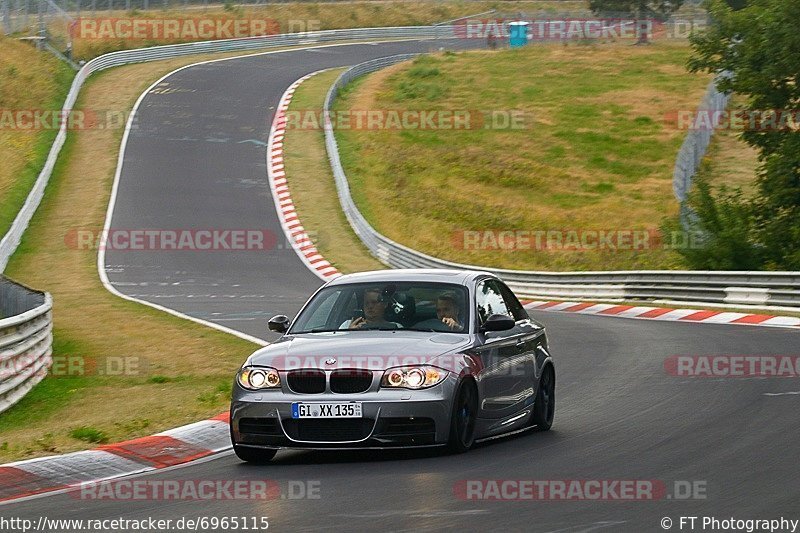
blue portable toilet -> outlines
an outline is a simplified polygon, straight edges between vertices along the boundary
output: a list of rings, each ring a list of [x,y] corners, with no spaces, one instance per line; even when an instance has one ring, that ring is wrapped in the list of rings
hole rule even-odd
[[[513,21],[508,24],[509,30],[509,45],[511,48],[525,46],[528,41],[528,27],[529,23],[524,21]]]

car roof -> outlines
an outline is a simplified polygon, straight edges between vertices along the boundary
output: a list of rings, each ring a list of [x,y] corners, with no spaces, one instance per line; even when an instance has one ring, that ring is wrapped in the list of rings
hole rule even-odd
[[[485,271],[444,269],[386,269],[388,270],[371,271],[355,273],[340,276],[329,283],[329,285],[336,285],[354,283],[368,283],[373,282],[377,283],[390,282],[434,282],[467,285],[476,278],[484,275],[495,276],[491,273]]]

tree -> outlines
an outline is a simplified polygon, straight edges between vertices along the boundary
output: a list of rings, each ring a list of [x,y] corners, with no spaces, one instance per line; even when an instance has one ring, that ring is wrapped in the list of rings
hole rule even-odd
[[[747,0],[726,0],[727,3],[732,9],[737,10],[744,8],[747,4]]]
[[[736,216],[737,224],[747,224],[747,228],[739,228],[736,232],[748,240],[750,247],[758,250],[762,268],[800,270],[800,111],[800,36],[795,23],[800,19],[800,2],[785,0],[749,0],[746,7],[735,11],[723,0],[711,0],[708,4],[713,23],[706,32],[692,35],[691,40],[694,52],[689,64],[690,70],[716,73],[727,71],[733,75],[720,79],[718,86],[720,90],[745,96],[746,104],[743,114],[747,120],[763,117],[742,133],[742,140],[759,150],[759,166],[756,172],[756,193],[749,199],[740,197],[713,200],[710,190],[706,191],[711,201],[739,212],[749,211],[750,216]],[[700,224],[709,223],[699,212]]]
[[[740,189],[729,191],[724,187],[714,195],[706,178],[700,173],[695,178],[693,190],[689,193],[688,204],[691,208],[691,229],[688,235],[683,233],[679,216],[668,221],[661,227],[663,235],[686,235],[685,239],[676,239],[676,248],[694,270],[760,270],[764,262],[763,249],[753,243],[750,234],[753,230],[752,216],[754,212],[748,202],[742,201],[743,194]]]
[[[637,29],[638,33],[638,40],[637,44],[644,44],[648,42],[648,28],[649,24],[653,19],[662,21],[667,19],[682,6],[684,0],[590,0],[590,9],[594,14],[613,13],[617,14],[622,13],[634,15],[638,18],[641,24]]]

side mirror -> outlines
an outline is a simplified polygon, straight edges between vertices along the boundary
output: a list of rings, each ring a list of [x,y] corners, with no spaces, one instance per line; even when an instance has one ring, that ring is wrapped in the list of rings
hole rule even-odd
[[[480,329],[481,332],[498,331],[503,331],[511,329],[515,326],[516,322],[512,317],[502,314],[494,314],[489,316]]]
[[[277,315],[269,319],[268,324],[269,330],[279,333],[284,333],[289,330],[290,320],[286,315]]]

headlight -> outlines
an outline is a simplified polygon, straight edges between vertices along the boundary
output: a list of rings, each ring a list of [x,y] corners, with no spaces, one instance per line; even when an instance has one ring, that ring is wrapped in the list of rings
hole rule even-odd
[[[423,365],[422,366],[404,367],[393,368],[386,371],[383,376],[381,382],[381,387],[394,388],[421,389],[431,387],[439,383],[444,380],[448,373],[447,371],[431,366]]]
[[[246,367],[239,372],[238,379],[238,383],[244,388],[250,390],[257,390],[275,388],[280,388],[280,377],[278,371],[272,368],[264,367]]]

